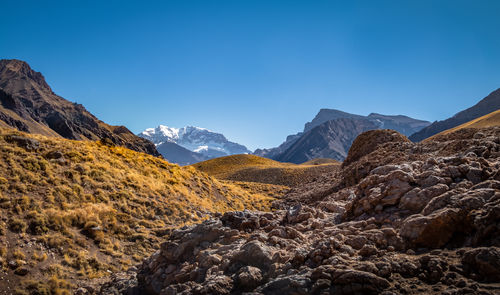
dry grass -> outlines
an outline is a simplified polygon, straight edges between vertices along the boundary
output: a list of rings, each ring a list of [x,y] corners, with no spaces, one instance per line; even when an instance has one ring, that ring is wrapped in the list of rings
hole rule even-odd
[[[489,127],[500,126],[500,110],[498,110],[493,112],[465,123],[458,126],[441,132],[433,136],[426,139],[424,140],[429,140],[435,137],[442,135],[448,134],[461,129],[468,128],[485,128]]]
[[[230,185],[236,185],[253,194],[264,195],[273,198],[280,198],[284,196],[290,189],[290,187],[281,185],[253,182],[235,181],[225,180],[221,180],[221,182]]]
[[[332,171],[338,168],[339,164],[337,161],[331,161],[323,159],[314,160],[300,165],[289,163],[283,163],[253,155],[243,154],[217,158],[191,165],[199,170],[217,178],[227,180],[247,182],[253,182],[271,184],[290,187],[311,181],[323,173]]]
[[[63,290],[69,290],[74,282],[107,275],[111,271],[119,271],[139,262],[142,258],[154,252],[169,229],[203,220],[212,212],[221,212],[246,209],[257,210],[269,210],[272,198],[265,194],[251,193],[240,186],[229,183],[223,183],[191,167],[180,167],[149,155],[132,151],[122,147],[111,146],[98,142],[68,140],[27,134],[9,129],[0,129],[0,214],[5,222],[0,221],[0,266],[6,269],[4,261],[12,259],[24,260],[31,267],[30,272],[19,284],[24,284],[28,290]],[[35,139],[41,144],[37,150],[30,150],[11,140],[12,135]],[[59,265],[58,275],[49,278],[47,269],[54,265]],[[0,290],[6,287],[5,281],[0,281]],[[2,251],[8,243],[8,251]],[[16,269],[8,269],[10,275]]]

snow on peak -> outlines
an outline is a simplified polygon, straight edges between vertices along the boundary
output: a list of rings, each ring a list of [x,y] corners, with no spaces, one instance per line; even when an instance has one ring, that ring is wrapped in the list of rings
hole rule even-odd
[[[147,128],[138,135],[151,141],[157,146],[165,142],[173,142],[191,151],[202,154],[208,158],[218,157],[228,155],[244,153],[251,153],[245,146],[230,141],[222,134],[211,131],[207,129],[193,126],[188,126],[180,128],[169,127],[164,125],[160,125],[155,128]]]

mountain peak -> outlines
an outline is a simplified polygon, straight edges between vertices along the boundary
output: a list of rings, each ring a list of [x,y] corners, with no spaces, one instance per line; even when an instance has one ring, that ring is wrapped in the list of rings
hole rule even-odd
[[[184,163],[175,155],[180,153],[181,149],[166,143],[173,143],[198,155],[189,154],[184,151],[181,154],[188,155],[192,158],[199,158],[200,161],[216,157],[238,154],[251,153],[245,146],[229,141],[223,134],[214,132],[208,129],[189,125],[181,128],[169,127],[165,125],[160,125],[155,128],[149,128],[140,133],[139,136],[149,140],[155,144],[166,159],[178,163]]]
[[[82,105],[71,102],[53,93],[42,74],[33,70],[26,61],[1,59],[0,64],[0,125],[9,126],[25,132],[36,133],[51,136],[60,136],[68,139],[81,140],[92,140],[109,139],[114,144],[138,151],[148,153],[155,156],[160,156],[153,144],[142,138],[137,137],[124,126],[111,126],[101,121],[85,109]]]
[[[27,62],[21,60],[15,59],[0,59],[0,76],[3,80],[7,80],[9,81],[23,79],[27,78],[31,80],[41,87],[51,92],[52,92],[50,87],[45,80],[44,76],[39,72],[34,71]],[[1,87],[5,87],[7,85],[1,85]]]

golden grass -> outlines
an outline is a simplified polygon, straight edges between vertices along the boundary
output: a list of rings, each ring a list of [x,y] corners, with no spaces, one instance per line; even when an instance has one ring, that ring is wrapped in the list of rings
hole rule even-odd
[[[332,171],[338,168],[339,162],[332,160],[332,161],[321,159],[308,161],[311,162],[302,164],[283,163],[253,155],[243,154],[217,158],[191,165],[197,169],[217,178],[227,180],[247,182],[253,182],[271,184],[291,187],[300,184],[310,181],[321,174],[327,172]]]
[[[448,134],[461,129],[468,128],[485,128],[489,127],[500,126],[500,109],[496,111],[495,111],[483,116],[470,121],[453,128],[443,131],[433,136],[426,139],[424,140],[429,140],[437,136]]]
[[[30,289],[67,290],[73,281],[59,281],[68,277],[84,280],[107,275],[109,271],[122,270],[154,252],[159,246],[164,235],[171,228],[198,222],[208,217],[210,212],[222,212],[247,209],[254,210],[269,210],[272,199],[268,194],[252,193],[240,186],[219,181],[191,167],[180,167],[149,155],[98,142],[69,140],[28,134],[13,130],[0,128],[0,214],[7,222],[0,222],[0,245],[23,242],[17,237],[24,236],[36,242],[38,249],[28,249],[23,254],[33,268],[26,277]],[[30,275],[47,276],[41,268],[60,263],[62,277],[45,278],[46,283],[41,284],[31,281]],[[27,150],[10,139],[12,135],[39,140],[40,148],[35,151]],[[15,251],[16,247],[9,247],[4,256],[7,260],[22,255]],[[49,249],[53,256],[46,257]]]

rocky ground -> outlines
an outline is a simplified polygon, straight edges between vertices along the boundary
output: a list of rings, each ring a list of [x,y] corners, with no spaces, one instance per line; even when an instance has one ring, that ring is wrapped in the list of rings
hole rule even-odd
[[[500,128],[478,129],[466,129],[422,143],[411,143],[403,136],[388,130],[369,131],[357,138],[341,171],[324,176],[306,186],[292,190],[286,198],[275,203],[275,212],[233,212],[215,216],[201,224],[175,230],[157,252],[149,258],[137,269],[116,276],[100,290],[104,294],[375,294],[500,294],[500,168]]]

